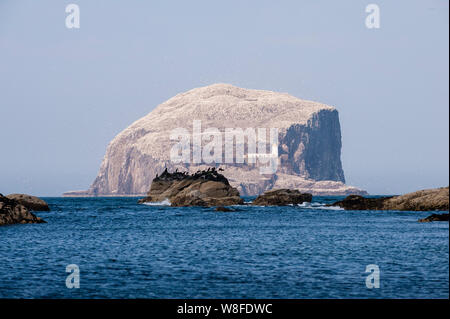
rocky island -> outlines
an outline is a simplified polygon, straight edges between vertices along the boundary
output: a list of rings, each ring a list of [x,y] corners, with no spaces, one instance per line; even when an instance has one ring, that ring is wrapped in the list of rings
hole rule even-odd
[[[200,121],[202,128],[216,128],[222,133],[228,128],[238,128],[244,130],[248,128],[277,128],[279,133],[277,154],[278,166],[276,173],[269,175],[262,175],[257,165],[246,160],[242,163],[222,161],[221,166],[226,169],[224,174],[231,186],[237,189],[241,195],[258,195],[270,189],[295,189],[315,195],[346,195],[353,194],[366,195],[365,191],[346,185],[341,160],[341,132],[338,112],[334,107],[320,103],[300,99],[289,94],[262,90],[246,89],[227,84],[215,84],[204,87],[196,88],[175,96],[158,106],[146,116],[136,121],[114,138],[109,144],[98,174],[88,191],[74,191],[65,193],[64,196],[110,196],[145,195],[155,175],[166,167],[171,171],[187,171],[191,174],[208,167],[211,163],[173,163],[170,158],[170,151],[175,142],[170,139],[171,133],[175,128],[183,128],[193,134],[193,119]]]
[[[244,202],[240,195],[238,190],[231,186],[226,178],[213,167],[206,170],[196,172],[192,174],[177,171],[170,173],[166,168],[160,176],[157,175],[152,181],[150,190],[145,198],[138,201],[140,203],[169,201],[171,206],[225,206],[243,204]]]
[[[0,194],[0,226],[4,225],[21,224],[41,223],[45,223],[44,220],[36,216],[32,213],[23,205],[16,200],[15,199],[11,199]]]

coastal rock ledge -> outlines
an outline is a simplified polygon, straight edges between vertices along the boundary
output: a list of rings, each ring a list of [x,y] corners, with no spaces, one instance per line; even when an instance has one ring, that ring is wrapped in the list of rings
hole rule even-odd
[[[21,204],[17,201],[4,196],[0,193],[0,226],[4,225],[21,224],[46,223],[44,220],[36,216],[28,210],[25,206]]]
[[[347,196],[344,200],[328,205],[331,206],[338,206],[348,210],[387,210],[410,211],[449,211],[449,187],[442,187],[442,188],[422,190],[399,196],[382,197],[374,198],[366,198],[362,196],[354,195]]]
[[[139,203],[154,203],[163,202],[168,200],[172,206],[225,206],[243,204],[244,202],[240,195],[238,190],[230,185],[227,179],[214,168],[197,172],[191,175],[186,172],[178,172],[170,173],[165,169],[161,176],[157,176],[153,179],[150,190],[145,198],[139,200]]]

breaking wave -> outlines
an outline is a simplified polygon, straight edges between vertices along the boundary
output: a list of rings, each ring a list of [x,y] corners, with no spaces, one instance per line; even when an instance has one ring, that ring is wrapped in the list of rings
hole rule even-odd
[[[169,200],[167,199],[164,200],[159,202],[149,202],[143,203],[144,205],[153,206],[170,206],[171,204]]]
[[[328,205],[324,203],[312,202],[313,203],[307,202],[305,202],[301,204],[298,204],[299,207],[314,209],[333,210],[344,210],[344,208],[337,206],[326,206]]]

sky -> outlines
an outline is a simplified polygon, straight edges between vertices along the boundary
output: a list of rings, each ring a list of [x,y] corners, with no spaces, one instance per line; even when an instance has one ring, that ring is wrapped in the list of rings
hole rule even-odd
[[[447,0],[423,1],[319,1],[195,1],[116,1],[96,0],[48,1],[0,0],[0,193],[25,193],[41,196],[59,196],[65,191],[87,189],[95,178],[107,146],[116,134],[166,100],[180,92],[215,83],[227,83],[246,88],[287,92],[294,96],[335,106],[339,112],[342,134],[342,161],[347,184],[365,189],[372,194],[399,194],[426,188],[449,185],[449,5]],[[72,2],[80,7],[80,28],[67,29],[65,8]],[[367,29],[365,8],[372,2],[380,8],[380,28]]]

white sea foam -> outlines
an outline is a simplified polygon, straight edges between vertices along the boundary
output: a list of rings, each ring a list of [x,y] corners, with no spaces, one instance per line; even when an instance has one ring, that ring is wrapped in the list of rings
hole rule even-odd
[[[144,205],[153,206],[170,206],[171,204],[169,200],[167,199],[164,200],[160,202],[147,202],[143,203]]]
[[[333,210],[343,210],[345,209],[338,206],[325,206],[328,204],[313,202],[314,203],[304,202],[302,204],[298,204],[299,207],[310,208],[314,209]]]
[[[316,207],[316,209],[320,209],[331,210],[341,211],[345,210],[344,208],[337,206],[324,206],[322,207]]]

